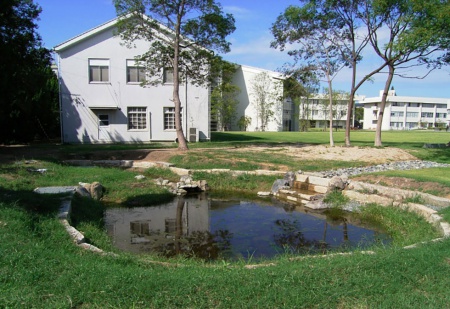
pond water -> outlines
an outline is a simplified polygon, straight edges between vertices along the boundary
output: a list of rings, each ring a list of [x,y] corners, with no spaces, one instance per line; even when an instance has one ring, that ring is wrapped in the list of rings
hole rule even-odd
[[[388,243],[389,239],[386,235],[368,227],[363,226],[350,214],[336,216],[326,212],[309,211],[301,207],[284,204],[276,200],[265,202],[256,202],[236,200],[211,200],[204,193],[196,196],[176,198],[173,202],[158,206],[129,208],[116,208],[108,209],[105,214],[105,221],[108,233],[118,248],[135,253],[155,252],[167,256],[173,256],[181,253],[188,256],[194,256],[208,260],[221,259],[250,259],[269,258],[282,253],[304,254],[309,253],[319,253],[337,250],[350,250],[354,248],[364,248],[377,243]]]

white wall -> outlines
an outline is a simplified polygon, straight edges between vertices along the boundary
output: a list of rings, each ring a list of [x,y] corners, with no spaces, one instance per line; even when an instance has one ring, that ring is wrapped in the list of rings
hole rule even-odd
[[[173,107],[172,97],[173,85],[148,86],[144,88],[137,84],[127,84],[126,77],[126,61],[146,51],[148,43],[141,41],[136,43],[136,48],[130,49],[122,45],[119,37],[114,37],[114,28],[108,28],[99,32],[93,30],[94,34],[80,41],[75,38],[73,44],[65,44],[63,49],[57,51],[59,55],[58,65],[61,83],[61,94],[63,133],[63,142],[81,142],[85,143],[106,142],[130,142],[171,141],[176,139],[176,131],[164,131],[163,122],[163,107]],[[209,120],[209,111],[210,107],[209,92],[206,87],[198,87],[188,84],[181,84],[180,89],[180,96],[183,110],[182,115],[183,130],[186,136],[190,127],[198,128],[200,132],[200,139],[210,139]],[[109,72],[110,76],[109,83],[94,84],[89,83],[88,60],[94,58],[109,59],[110,63]],[[147,107],[147,130],[128,130],[127,110],[128,106],[137,107]],[[99,130],[97,114],[108,114],[110,118],[110,127]],[[110,109],[97,109],[102,107]]]
[[[236,120],[239,120],[243,116],[251,117],[252,123],[248,126],[247,131],[261,131],[261,122],[258,117],[255,102],[254,92],[252,88],[252,85],[256,76],[264,71],[272,77],[272,88],[267,91],[281,98],[283,90],[281,76],[279,73],[246,66],[239,66],[233,78],[233,83],[239,87],[241,92],[239,94],[237,98],[239,102],[236,110],[237,114]],[[275,114],[266,126],[265,131],[282,131],[283,102],[278,102],[277,105],[273,110]],[[239,128],[236,124],[231,130],[239,130]],[[277,90],[275,90],[276,84],[280,86]]]

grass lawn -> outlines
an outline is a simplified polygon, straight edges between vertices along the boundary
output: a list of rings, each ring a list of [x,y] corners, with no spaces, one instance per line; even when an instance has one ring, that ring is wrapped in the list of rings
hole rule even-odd
[[[73,244],[62,226],[55,217],[59,206],[59,196],[35,195],[32,190],[38,186],[72,185],[82,182],[100,181],[107,189],[105,198],[106,206],[110,203],[120,203],[125,206],[162,202],[170,198],[166,192],[153,184],[152,179],[158,177],[173,179],[178,177],[161,169],[150,169],[145,172],[147,179],[139,181],[134,178],[136,172],[107,168],[81,168],[65,166],[51,159],[30,164],[0,164],[0,308],[281,308],[446,308],[450,303],[450,239],[421,245],[413,249],[401,249],[403,245],[436,237],[434,231],[418,216],[372,205],[364,215],[384,222],[385,227],[394,238],[394,246],[374,248],[375,254],[366,254],[358,251],[351,255],[313,256],[297,257],[287,255],[253,265],[253,261],[230,263],[226,261],[208,262],[178,258],[166,260],[156,256],[135,256],[120,252],[115,258],[84,251]],[[196,144],[191,147],[218,147],[259,143],[275,144],[282,143],[327,143],[327,132],[294,133],[262,133],[215,133],[213,142]],[[447,143],[450,136],[442,132],[415,131],[411,132],[384,132],[384,145],[405,149],[424,159],[450,163],[448,149],[422,149],[424,143]],[[72,222],[96,245],[106,250],[116,251],[105,233],[101,216],[105,204],[77,198]],[[195,177],[206,178],[212,187],[221,192],[241,191],[253,194],[262,188],[270,188],[274,178],[250,176],[234,178],[224,175],[195,174]],[[404,177],[449,185],[450,174],[422,171],[390,173]],[[373,141],[373,132],[355,132],[351,134],[354,145],[369,146]],[[90,152],[89,146],[60,146],[55,151]],[[47,168],[47,174],[30,173],[29,168]],[[335,137],[337,143],[343,143],[343,132],[336,132]],[[220,166],[220,162],[209,159],[210,166]],[[276,165],[279,158],[263,158]],[[450,212],[447,208],[443,213],[449,221]],[[95,146],[95,151],[102,151],[103,146]],[[128,145],[119,147],[126,150],[133,147]],[[323,162],[318,162],[315,168],[320,169]]]

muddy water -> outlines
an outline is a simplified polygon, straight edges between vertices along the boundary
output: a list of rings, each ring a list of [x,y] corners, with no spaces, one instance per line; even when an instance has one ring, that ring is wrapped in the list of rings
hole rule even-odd
[[[151,252],[169,256],[180,254],[202,258],[207,260],[222,259],[250,259],[269,258],[282,253],[304,254],[309,253],[321,253],[336,250],[350,250],[356,248],[364,248],[379,242],[388,243],[389,239],[386,235],[368,227],[361,226],[357,220],[348,214],[327,214],[323,212],[312,212],[305,209],[284,204],[273,199],[268,202],[253,202],[236,199],[224,201],[211,200],[205,194],[197,196],[176,198],[173,202],[158,206],[146,207],[108,209],[105,214],[106,227],[116,246],[122,250],[142,254]]]

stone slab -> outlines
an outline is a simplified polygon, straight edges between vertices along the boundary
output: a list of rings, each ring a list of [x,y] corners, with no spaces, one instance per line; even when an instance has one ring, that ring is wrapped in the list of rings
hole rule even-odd
[[[328,187],[329,185],[330,179],[326,178],[324,178],[313,176],[309,176],[308,183],[314,185]]]
[[[35,189],[34,190],[35,193],[42,194],[57,194],[70,193],[74,193],[77,187],[71,186],[62,186],[58,187],[56,186],[54,187],[39,187]]]

